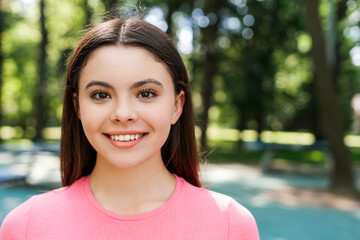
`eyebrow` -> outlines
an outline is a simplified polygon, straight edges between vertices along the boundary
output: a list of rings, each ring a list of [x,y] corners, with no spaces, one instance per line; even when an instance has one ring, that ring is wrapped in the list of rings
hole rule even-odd
[[[161,87],[163,87],[163,84],[159,81],[155,79],[150,78],[148,79],[142,80],[135,83],[131,85],[130,89],[138,88],[139,87],[146,84],[153,84],[157,85]],[[108,83],[106,82],[94,80],[90,82],[85,86],[85,89],[88,89],[93,86],[102,86],[106,88],[108,88],[114,90],[114,87]]]
[[[159,81],[155,79],[150,78],[148,79],[142,80],[135,83],[131,86],[131,89],[137,88],[143,85],[148,84],[153,84],[157,85],[161,87],[163,87],[163,84]]]
[[[90,82],[85,86],[85,89],[88,89],[93,86],[102,86],[106,88],[113,89],[115,88],[111,85],[105,82],[101,81],[96,81],[94,80]]]

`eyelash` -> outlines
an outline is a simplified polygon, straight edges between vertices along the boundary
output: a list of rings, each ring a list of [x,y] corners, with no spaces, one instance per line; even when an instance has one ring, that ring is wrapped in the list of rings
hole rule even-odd
[[[154,97],[158,96],[157,92],[151,89],[147,88],[143,89],[142,89],[137,93],[137,97],[143,99],[147,100],[150,99],[154,98]],[[150,96],[145,97],[140,95],[142,95],[143,94],[149,94]]]
[[[110,97],[111,96],[107,93],[101,90],[98,90],[96,91],[91,94],[91,98],[95,100],[96,101],[104,101]],[[99,94],[100,95],[101,94],[106,94],[106,97],[104,98],[100,98]]]
[[[156,91],[155,91],[151,89],[147,88],[143,89],[141,89],[136,95],[136,97],[141,99],[148,100],[153,98],[159,95],[158,94]],[[98,101],[105,101],[110,98],[110,95],[106,92],[101,90],[97,90],[92,93],[91,94],[90,96],[93,100]],[[107,96],[100,97],[100,94],[104,94]],[[148,94],[148,96],[140,96],[144,94]]]

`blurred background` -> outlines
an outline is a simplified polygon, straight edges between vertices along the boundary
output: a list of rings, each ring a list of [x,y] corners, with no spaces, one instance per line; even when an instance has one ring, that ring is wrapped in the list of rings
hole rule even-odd
[[[68,57],[86,27],[91,23],[102,22],[105,11],[130,16],[141,12],[144,19],[171,35],[184,59],[191,81],[196,118],[196,132],[203,159],[202,174],[204,181],[209,188],[228,194],[250,209],[257,220],[262,239],[357,239],[360,234],[360,71],[360,0],[145,0],[141,1],[91,0],[0,0],[0,204],[0,222],[10,210],[33,195],[60,186],[58,159],[63,86]]]

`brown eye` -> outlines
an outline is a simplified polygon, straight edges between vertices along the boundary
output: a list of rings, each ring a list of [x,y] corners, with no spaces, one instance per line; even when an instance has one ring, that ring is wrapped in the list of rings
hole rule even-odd
[[[98,97],[101,99],[104,99],[108,97],[109,96],[105,93],[98,93]]]
[[[94,93],[91,97],[96,100],[103,100],[108,99],[111,97],[105,92],[98,92]]]
[[[143,98],[148,98],[152,96],[152,93],[148,92],[144,92],[139,95],[139,96]]]
[[[146,99],[150,99],[157,96],[157,95],[154,91],[150,90],[142,90],[140,93],[139,92],[137,97],[139,98]]]

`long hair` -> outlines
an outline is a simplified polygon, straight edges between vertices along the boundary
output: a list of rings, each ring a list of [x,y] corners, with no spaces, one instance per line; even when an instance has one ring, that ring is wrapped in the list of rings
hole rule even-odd
[[[126,20],[122,20],[117,18],[102,23],[87,31],[75,49],[70,59],[68,66],[65,85],[62,124],[60,157],[61,163],[61,175],[63,187],[70,185],[80,178],[90,174],[95,166],[96,156],[96,152],[87,139],[84,133],[81,122],[77,116],[78,102],[74,104],[73,97],[74,93],[78,94],[78,84],[81,71],[90,55],[96,49],[103,46],[116,45],[141,47],[152,53],[157,60],[166,64],[168,70],[172,77],[176,94],[179,94],[181,90],[185,92],[185,101],[182,113],[176,124],[172,125],[170,131],[168,138],[162,148],[161,153],[164,164],[170,172],[182,177],[194,186],[201,186],[199,178],[199,164],[194,127],[194,118],[190,87],[187,72],[182,59],[170,37],[156,27],[143,20],[136,18],[130,18]]]

